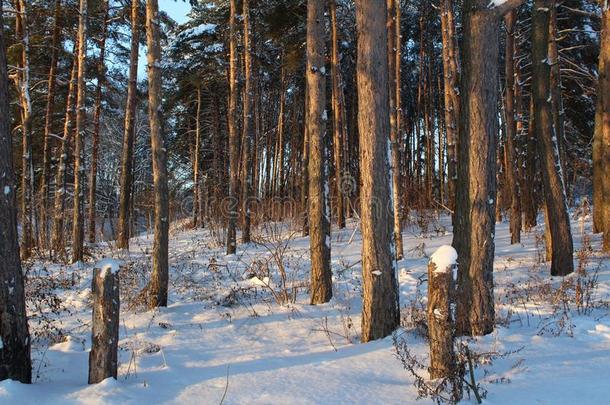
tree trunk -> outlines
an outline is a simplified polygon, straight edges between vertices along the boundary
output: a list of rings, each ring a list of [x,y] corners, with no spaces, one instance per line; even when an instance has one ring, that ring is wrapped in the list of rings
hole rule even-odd
[[[2,2],[0,2],[0,170],[3,174],[0,178],[0,209],[0,251],[0,312],[0,336],[2,343],[0,350],[0,380],[12,379],[27,383],[31,382],[30,340],[26,315],[23,275],[21,265],[18,240],[17,222],[16,189],[12,158],[12,142],[10,128],[8,79],[7,72],[7,63],[4,40],[4,28]]]
[[[395,265],[393,231],[392,233],[393,206],[386,203],[391,199],[388,153],[390,129],[389,124],[389,81],[386,19],[387,15],[386,1],[356,0],[356,18],[358,33],[357,57],[359,150],[360,155],[361,185],[360,196],[361,210],[363,292],[362,327],[362,341],[366,342],[388,336],[399,326],[400,318],[398,286]]]
[[[326,77],[324,73],[325,63],[325,0],[308,0],[307,29],[307,57],[306,80],[308,101],[307,106],[306,125],[309,141],[309,192],[308,190],[310,248],[311,256],[311,284],[310,288],[311,304],[319,304],[327,302],[332,298],[332,274],[330,266],[330,228],[328,204],[328,174],[326,158],[327,133],[326,128]]]
[[[149,106],[148,110],[150,125],[152,153],[155,213],[155,231],[153,247],[153,266],[149,290],[149,308],[167,306],[168,284],[168,245],[169,223],[169,194],[167,176],[167,163],[165,143],[162,131],[161,101],[161,54],[159,10],[157,0],[147,0],[146,7],[146,17],[148,73],[149,91]]]
[[[536,135],[542,171],[542,178],[548,217],[554,220],[546,220],[546,225],[549,229],[552,242],[552,253],[551,274],[564,276],[573,272],[573,245],[568,211],[557,144],[556,134],[554,130],[551,105],[550,68],[548,61],[549,16],[551,0],[535,0],[533,9],[532,44],[533,73],[532,82],[532,92],[534,99],[534,109],[536,125]]]
[[[236,250],[236,232],[238,197],[238,189],[239,175],[238,171],[239,161],[239,146],[237,128],[237,104],[238,100],[237,66],[238,62],[237,57],[237,33],[236,20],[237,4],[236,0],[230,0],[229,32],[229,105],[228,118],[229,140],[229,169],[230,173],[229,186],[229,214],[227,230],[227,254],[235,254]]]
[[[493,272],[496,195],[496,155],[499,132],[498,119],[498,84],[499,27],[501,15],[514,5],[512,1],[489,9],[487,0],[465,0],[463,4],[463,26],[464,38],[462,58],[461,96],[458,159],[458,180],[456,186],[456,204],[453,246],[457,250],[459,266],[456,327],[458,335],[485,335],[493,331],[495,323],[493,285]]]
[[[201,87],[201,83],[198,82],[196,92],[196,104],[195,131],[195,146],[193,162],[193,214],[192,212],[193,229],[203,224],[199,224],[199,218],[202,213],[200,212],[202,209],[200,201],[202,191],[201,187],[200,170],[201,162],[200,164],[201,152],[201,108],[202,102]]]
[[[117,246],[121,249],[129,249],[130,229],[129,225],[130,221],[129,209],[132,196],[133,168],[133,153],[135,134],[135,118],[137,102],[137,76],[139,49],[139,33],[138,14],[139,0],[132,0],[131,9],[131,38],[130,61],[128,89],[125,116],[124,131],[121,164],[119,210],[118,235]]]
[[[73,129],[74,109],[76,94],[76,82],[78,67],[78,59],[76,51],[78,47],[78,40],[74,43],[73,54],[73,59],[67,99],[62,142],[60,153],[58,159],[58,165],[55,182],[54,209],[54,216],[51,245],[53,251],[55,255],[63,255],[65,245],[64,240],[64,225],[66,190],[66,177],[68,157]]]
[[[442,28],[444,83],[444,98],[445,108],[444,112],[446,132],[447,151],[448,207],[453,210],[455,209],[455,194],[457,174],[457,149],[459,122],[460,111],[458,90],[459,86],[459,69],[457,40],[455,30],[455,22],[453,6],[453,0],[441,0],[441,18]]]
[[[537,173],[536,150],[536,123],[534,111],[534,103],[533,96],[530,100],[529,111],[529,119],[526,150],[526,161],[524,166],[523,183],[528,185],[528,187],[523,187],[522,191],[523,203],[522,202],[524,217],[524,231],[530,231],[537,223],[537,218],[538,204],[536,199],[536,195],[534,187]]]
[[[25,0],[17,0],[15,4],[17,13],[15,18],[16,24],[15,32],[21,43],[21,57],[18,64],[19,70],[15,76],[16,85],[19,92],[19,100],[21,111],[22,157],[20,197],[21,219],[21,253],[22,259],[30,258],[33,245],[32,232],[33,221],[32,202],[33,183],[34,177],[32,155],[31,123],[32,119],[32,106],[30,94],[30,66],[29,62],[30,54],[28,15],[27,4]]]
[[[92,284],[93,307],[92,316],[92,346],[89,355],[89,365],[88,384],[96,384],[110,377],[117,379],[118,359],[119,324],[120,304],[120,286],[118,269],[109,264],[104,267],[94,269]]]
[[[389,85],[390,149],[390,163],[392,186],[392,199],[394,216],[393,221],[393,231],[395,243],[396,257],[399,260],[403,258],[403,248],[401,218],[401,198],[402,196],[400,184],[399,145],[400,141],[399,137],[398,116],[399,111],[397,107],[400,99],[400,84],[399,80],[400,64],[400,58],[395,57],[400,45],[400,29],[397,16],[400,12],[399,0],[387,0],[388,55]]]
[[[343,91],[341,81],[341,70],[339,50],[337,17],[336,12],[336,0],[329,0],[329,7],[331,22],[331,65],[332,87],[333,128],[333,149],[335,172],[336,202],[336,216],[337,226],[341,229],[345,228],[345,215],[343,189],[344,180],[343,177],[343,145],[342,141],[345,135],[345,118],[343,114],[342,95]]]
[[[51,137],[53,122],[53,116],[57,83],[56,79],[61,32],[61,0],[55,0],[54,17],[54,25],[51,43],[51,60],[48,78],[47,93],[47,102],[45,112],[45,118],[43,148],[43,162],[39,202],[40,202],[41,240],[43,246],[48,248],[49,240],[48,212],[50,172],[51,170]]]
[[[515,108],[517,93],[515,79],[515,33],[516,11],[513,10],[505,16],[506,35],[505,62],[505,78],[506,82],[505,89],[506,96],[505,103],[506,126],[505,139],[505,152],[506,180],[511,199],[510,227],[511,239],[511,244],[520,243],[521,221],[521,213],[518,176],[518,161],[517,154],[515,150],[515,141],[517,134],[517,128],[516,117],[519,113]]]
[[[108,1],[104,1],[102,17],[104,19],[101,37],[99,44],[100,50],[98,65],[95,107],[93,122],[92,149],[91,163],[89,179],[89,198],[88,227],[88,241],[94,244],[96,236],[96,208],[97,174],[99,147],[100,124],[102,108],[102,90],[106,80],[105,73],[105,51],[108,23],[108,10],[109,6]]]
[[[242,214],[243,218],[242,231],[242,243],[249,243],[251,238],[250,233],[251,220],[250,205],[250,198],[252,190],[252,163],[251,154],[252,144],[254,136],[253,107],[252,68],[251,43],[252,38],[251,34],[250,11],[249,0],[243,0],[243,18],[244,66],[244,89],[243,112],[244,119],[243,126],[242,159]]]
[[[80,0],[79,15],[78,42],[79,42],[78,53],[77,89],[76,104],[76,123],[74,143],[74,182],[73,213],[72,236],[72,255],[71,262],[75,263],[83,260],[84,225],[83,210],[83,175],[85,167],[82,161],[83,159],[84,140],[86,133],[86,76],[86,54],[87,46],[86,42],[87,28],[87,0]]]
[[[600,36],[601,42],[600,47],[598,96],[595,127],[593,157],[594,169],[594,218],[595,230],[603,233],[603,247],[604,251],[610,251],[610,89],[610,33],[610,9],[607,2],[602,1],[602,28]]]

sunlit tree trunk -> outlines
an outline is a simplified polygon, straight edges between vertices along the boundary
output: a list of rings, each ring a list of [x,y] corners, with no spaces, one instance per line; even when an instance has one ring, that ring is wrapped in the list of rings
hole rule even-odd
[[[392,204],[388,204],[392,197],[391,192],[390,164],[388,154],[390,130],[388,51],[387,28],[387,6],[385,1],[356,0],[356,19],[358,34],[357,57],[359,149],[360,156],[361,184],[360,197],[361,213],[363,292],[362,331],[361,341],[366,342],[388,336],[399,326],[400,318],[398,287],[395,265],[395,254],[392,226],[394,213]]]
[[[341,229],[345,227],[345,215],[343,189],[343,139],[345,135],[345,118],[343,114],[342,96],[343,90],[341,82],[341,70],[339,50],[338,29],[336,7],[336,0],[329,0],[329,7],[331,22],[331,65],[332,87],[333,127],[333,148],[335,176],[336,200],[336,208],[335,206],[337,226]]]
[[[441,8],[442,40],[443,44],[444,96],[444,113],[446,133],[447,153],[448,207],[454,211],[455,205],[455,186],[457,175],[457,148],[460,110],[459,109],[459,69],[457,39],[455,31],[454,0],[441,0],[440,4]]]
[[[64,237],[64,224],[66,193],[66,176],[68,160],[68,155],[70,148],[74,123],[76,90],[77,86],[78,57],[76,51],[78,48],[78,41],[75,41],[73,52],[73,59],[67,98],[62,141],[58,159],[57,171],[55,181],[54,208],[54,216],[52,231],[51,247],[55,255],[63,255],[65,246]]]
[[[83,259],[84,225],[83,210],[83,189],[84,181],[83,176],[85,168],[83,162],[84,139],[86,134],[86,76],[86,56],[87,46],[86,42],[87,28],[87,0],[80,0],[79,15],[78,42],[79,43],[78,52],[77,88],[76,103],[76,124],[74,142],[74,186],[72,236],[72,263],[84,260]]]
[[[237,71],[238,67],[237,52],[237,31],[236,22],[237,4],[236,0],[230,0],[229,33],[229,103],[228,119],[229,139],[229,208],[229,215],[227,229],[227,254],[234,254],[236,251],[236,233],[238,201],[239,163],[239,145],[237,129],[237,110],[238,94]]]
[[[153,267],[150,283],[148,287],[149,299],[148,303],[150,308],[167,306],[168,284],[168,251],[169,217],[169,194],[167,176],[167,161],[164,137],[162,132],[161,97],[161,53],[159,13],[157,0],[147,0],[146,7],[146,18],[148,74],[149,87],[148,92],[148,100],[149,106],[148,110],[150,126],[152,153],[155,214],[155,230],[153,248]]]
[[[121,166],[119,201],[118,235],[117,246],[122,249],[129,249],[130,227],[130,211],[129,209],[132,196],[133,178],[133,153],[135,134],[135,118],[137,102],[137,84],[139,45],[139,35],[140,33],[138,19],[139,0],[132,0],[131,9],[131,41],[130,58],[129,77],[127,99],[125,111],[125,116]]]
[[[458,253],[458,295],[456,321],[457,333],[461,335],[485,335],[493,331],[495,323],[493,286],[493,273],[496,194],[496,152],[499,133],[498,116],[498,79],[499,27],[502,16],[521,1],[508,1],[491,8],[488,0],[465,0],[463,4],[463,33],[460,120],[456,196],[456,206],[453,245]]]
[[[307,104],[306,127],[309,140],[309,175],[308,212],[311,260],[311,284],[310,288],[311,304],[319,304],[327,302],[332,298],[332,274],[330,266],[330,229],[328,203],[328,174],[326,156],[327,135],[326,126],[326,77],[324,73],[325,63],[325,21],[324,17],[325,9],[325,0],[308,0],[307,29],[307,62],[306,75],[307,95],[308,99]]]
[[[402,231],[401,220],[401,201],[402,195],[401,190],[399,156],[399,133],[398,106],[400,98],[400,79],[399,75],[400,69],[400,58],[396,57],[400,44],[400,29],[397,16],[400,14],[399,4],[400,0],[387,0],[388,57],[389,87],[390,144],[390,164],[392,180],[392,197],[394,217],[393,220],[393,231],[395,243],[396,255],[396,259],[403,259],[403,253]]]
[[[242,243],[249,243],[251,238],[250,233],[251,220],[250,205],[250,198],[252,191],[252,144],[254,136],[253,108],[252,67],[251,42],[252,38],[251,34],[250,11],[249,0],[243,0],[243,22],[244,62],[244,89],[243,112],[244,117],[243,128],[242,157],[242,215],[243,219],[242,230]]]

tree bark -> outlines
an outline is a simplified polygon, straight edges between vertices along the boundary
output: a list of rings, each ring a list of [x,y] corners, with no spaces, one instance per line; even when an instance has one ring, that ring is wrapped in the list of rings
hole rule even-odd
[[[319,304],[327,302],[332,298],[332,274],[330,266],[330,225],[328,207],[328,175],[326,159],[327,132],[326,127],[326,86],[325,63],[325,41],[324,37],[325,29],[325,0],[308,0],[307,29],[307,64],[306,73],[307,95],[307,109],[306,124],[309,141],[309,187],[308,192],[310,249],[311,255],[311,284],[310,288],[311,304]]]
[[[227,229],[227,254],[235,254],[236,250],[236,230],[238,201],[239,163],[239,146],[237,128],[237,105],[238,99],[237,66],[237,33],[236,20],[237,4],[236,0],[230,0],[229,33],[229,103],[228,119],[229,139],[229,169],[230,173],[229,186],[229,215]]]
[[[18,63],[19,70],[15,76],[15,81],[19,94],[19,102],[21,109],[22,158],[20,196],[21,230],[21,255],[24,260],[30,258],[33,245],[32,230],[33,222],[32,197],[34,176],[32,156],[32,141],[31,137],[32,105],[30,94],[30,42],[28,20],[28,6],[25,0],[17,0],[15,4],[17,13],[15,19],[16,23],[15,32],[21,43],[21,57]]]
[[[31,382],[30,340],[26,315],[24,287],[24,283],[19,251],[17,223],[16,188],[12,156],[12,142],[10,128],[10,116],[7,65],[4,40],[4,28],[2,2],[0,2],[0,170],[3,174],[0,178],[0,233],[0,278],[0,336],[2,343],[0,350],[0,380],[12,379],[27,383]]]
[[[363,292],[362,327],[361,341],[366,342],[388,336],[399,326],[400,320],[398,286],[395,265],[395,253],[392,227],[393,215],[393,205],[387,203],[391,198],[388,153],[390,129],[388,53],[387,27],[386,29],[387,6],[385,1],[356,0],[356,19],[358,34],[357,56],[359,151],[360,155],[361,185],[360,195],[361,211]]]
[[[133,153],[135,134],[135,118],[137,103],[137,83],[139,48],[139,31],[138,16],[139,0],[132,0],[131,9],[131,38],[130,61],[128,89],[125,113],[124,131],[121,164],[119,209],[118,232],[117,246],[121,249],[129,249],[130,229],[129,225],[130,221],[129,209],[132,196],[133,168]]]
[[[516,11],[513,10],[505,16],[506,37],[505,60],[505,113],[506,117],[505,148],[505,172],[508,189],[510,191],[511,203],[510,224],[511,244],[520,243],[521,222],[520,191],[518,179],[518,163],[517,154],[515,150],[515,141],[517,134],[517,126],[516,117],[519,113],[515,108],[517,93],[515,78],[515,33]]]
[[[72,238],[72,255],[71,262],[75,263],[83,260],[84,225],[83,210],[83,175],[84,171],[83,156],[84,140],[86,133],[86,64],[86,58],[87,46],[86,42],[87,28],[87,0],[80,0],[79,13],[78,44],[79,42],[78,53],[77,88],[76,99],[76,124],[74,142],[74,186],[73,209]]]
[[[149,308],[167,306],[168,284],[168,251],[169,217],[169,194],[167,176],[167,163],[165,143],[162,130],[161,91],[161,54],[159,13],[157,0],[147,0],[146,7],[146,24],[148,52],[147,57],[148,61],[149,103],[148,109],[151,135],[152,153],[155,213],[155,231],[153,247],[153,266],[149,290]]]
[[[100,124],[102,109],[102,90],[106,80],[105,69],[105,57],[106,43],[108,24],[108,13],[109,5],[107,0],[103,5],[103,10],[102,14],[103,22],[103,27],[99,43],[100,49],[97,70],[97,81],[95,107],[93,123],[91,162],[89,178],[89,201],[88,224],[88,241],[94,244],[96,237],[96,232],[97,178],[97,173],[99,149]]]
[[[249,0],[243,0],[243,16],[244,68],[244,89],[243,112],[244,117],[243,128],[242,157],[242,215],[243,219],[242,230],[242,243],[249,243],[251,239],[250,230],[251,225],[250,200],[252,189],[252,144],[254,136],[253,94],[252,81],[252,68],[251,43],[252,39],[250,18],[250,9]]]
[[[195,146],[193,162],[193,213],[192,218],[193,224],[193,228],[196,228],[203,224],[199,223],[200,216],[203,214],[200,202],[202,192],[200,175],[201,143],[201,108],[202,104],[201,83],[197,83],[196,96],[196,104],[195,131]]]
[[[48,248],[49,240],[48,212],[49,208],[49,188],[51,165],[51,136],[53,124],[53,116],[55,101],[57,82],[56,78],[61,32],[61,0],[55,0],[54,15],[54,25],[51,42],[51,59],[48,78],[47,91],[47,102],[45,112],[45,118],[43,148],[43,161],[39,202],[40,200],[40,218],[42,227],[41,234],[41,241],[43,246]]]
[[[88,384],[96,384],[110,377],[117,379],[119,330],[120,298],[120,290],[119,275],[118,271],[109,265],[105,268],[95,268],[93,272],[92,289],[93,302],[92,321],[92,346],[89,356],[89,365]]]
[[[488,0],[465,0],[463,4],[463,36],[460,119],[456,196],[456,205],[453,244],[458,253],[459,270],[456,327],[458,335],[485,335],[493,331],[495,322],[493,286],[493,272],[496,195],[496,155],[499,132],[498,119],[498,85],[499,26],[501,15],[498,7],[489,8]]]
[[[400,42],[400,28],[398,24],[398,16],[400,15],[399,0],[387,0],[388,55],[389,83],[390,145],[390,165],[392,180],[392,197],[394,217],[393,218],[393,231],[395,243],[396,257],[399,260],[403,258],[403,249],[401,215],[401,202],[402,194],[401,190],[399,156],[399,112],[398,106],[400,99],[400,58],[396,56],[399,52]]]
[[[459,83],[459,68],[457,40],[455,30],[455,20],[453,6],[454,0],[440,0],[443,50],[444,90],[444,112],[446,132],[447,151],[448,207],[453,210],[455,209],[455,194],[457,174],[457,148],[460,110],[459,109],[459,97],[458,93]]]
[[[76,94],[76,82],[78,67],[78,59],[76,51],[78,47],[78,40],[76,40],[74,45],[73,54],[73,59],[67,98],[63,134],[61,145],[55,182],[54,209],[54,216],[51,245],[54,255],[63,255],[65,246],[63,238],[64,236],[64,223],[66,192],[66,177],[68,157],[71,141],[73,129],[74,109]]]
[[[345,126],[345,118],[343,114],[342,96],[343,90],[341,80],[341,66],[340,61],[336,4],[336,0],[329,0],[329,7],[331,23],[331,65],[332,87],[333,127],[333,149],[335,172],[336,204],[336,220],[338,228],[342,229],[345,228],[345,214],[343,190],[344,179],[343,178],[343,140],[346,135]]]
[[[603,233],[603,247],[604,251],[610,251],[610,89],[610,9],[607,1],[600,1],[602,8],[602,29],[600,34],[601,44],[600,42],[598,97],[596,115],[593,151],[594,189],[594,219],[595,231]]]
[[[567,208],[566,196],[563,181],[556,135],[554,130],[551,103],[552,94],[550,87],[550,67],[548,61],[549,55],[548,51],[550,0],[535,0],[533,9],[532,44],[533,73],[532,82],[532,92],[534,99],[534,110],[536,125],[536,135],[541,166],[547,213],[547,218],[554,218],[546,221],[546,225],[549,229],[552,242],[552,253],[551,274],[564,276],[573,272],[573,247],[569,214]]]

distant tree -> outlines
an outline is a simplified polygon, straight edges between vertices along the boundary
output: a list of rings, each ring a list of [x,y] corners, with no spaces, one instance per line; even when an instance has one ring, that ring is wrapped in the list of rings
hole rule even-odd
[[[238,70],[237,39],[237,4],[236,0],[230,0],[229,29],[229,93],[228,127],[229,137],[229,208],[228,206],[229,214],[227,229],[227,254],[234,254],[236,251],[236,232],[237,218],[239,173],[239,142],[237,128],[238,79],[237,74]]]

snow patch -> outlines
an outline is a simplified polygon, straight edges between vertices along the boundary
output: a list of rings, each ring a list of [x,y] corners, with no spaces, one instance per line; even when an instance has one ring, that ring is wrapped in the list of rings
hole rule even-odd
[[[100,271],[100,276],[105,277],[108,271],[112,274],[117,273],[120,269],[122,263],[120,261],[110,258],[104,258],[98,262],[95,266],[95,268],[99,268],[101,272]]]
[[[457,265],[458,254],[456,250],[452,246],[448,245],[444,245],[439,247],[430,258],[430,261],[436,265],[436,269],[435,272],[439,272],[444,273],[449,269]]]

